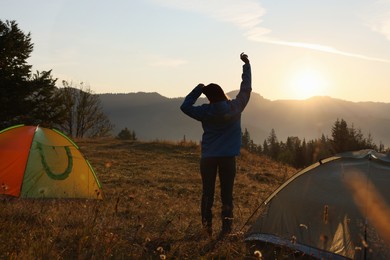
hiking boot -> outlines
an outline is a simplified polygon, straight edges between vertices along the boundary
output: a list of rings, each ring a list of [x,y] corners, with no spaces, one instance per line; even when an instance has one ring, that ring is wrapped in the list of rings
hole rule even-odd
[[[228,236],[230,233],[225,231],[221,230],[217,237],[217,240],[221,240]]]
[[[206,222],[203,218],[202,224],[202,228],[204,233],[208,235],[210,238],[212,235],[212,221],[210,219],[207,221]]]
[[[203,232],[206,236],[211,237],[212,237],[212,227],[205,226],[207,227],[203,227],[202,234]]]
[[[222,229],[219,234],[218,237],[218,239],[222,239],[228,235],[232,232],[232,222],[233,220],[234,219],[225,217],[222,221]]]

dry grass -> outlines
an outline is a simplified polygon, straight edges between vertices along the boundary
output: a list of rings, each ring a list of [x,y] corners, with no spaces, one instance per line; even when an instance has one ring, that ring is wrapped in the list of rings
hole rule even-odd
[[[275,163],[263,157],[259,157],[243,151],[237,160],[238,168],[235,189],[234,229],[236,236],[216,242],[215,235],[213,239],[206,238],[201,231],[199,202],[201,193],[201,184],[198,166],[200,149],[195,143],[145,142],[122,141],[111,139],[99,140],[76,140],[83,154],[88,158],[95,169],[103,187],[105,199],[101,201],[87,200],[29,200],[0,198],[0,259],[165,259],[229,258],[227,259],[249,258],[242,234],[241,229],[248,218],[262,201],[282,182],[294,173],[294,169]],[[220,228],[219,219],[220,200],[217,194],[214,213],[216,234]]]

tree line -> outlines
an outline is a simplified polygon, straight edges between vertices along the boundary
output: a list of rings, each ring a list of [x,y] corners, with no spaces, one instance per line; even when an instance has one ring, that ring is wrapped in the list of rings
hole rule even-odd
[[[323,133],[320,138],[307,141],[294,136],[288,137],[286,141],[278,141],[276,132],[273,128],[268,136],[262,145],[254,143],[250,136],[249,132],[246,128],[242,134],[242,147],[252,153],[265,155],[275,160],[292,166],[296,168],[302,168],[321,160],[342,152],[353,151],[365,149],[371,149],[385,153],[390,153],[390,150],[381,143],[377,146],[373,141],[371,134],[365,137],[360,129],[356,129],[353,124],[349,127],[347,122],[343,119],[337,119],[333,125],[331,131],[331,137],[325,136]]]
[[[37,125],[54,128],[61,130],[73,137],[80,137],[89,136],[93,137],[110,135],[113,126],[108,118],[103,112],[102,106],[98,95],[93,94],[90,88],[82,83],[76,84],[64,80],[61,88],[56,87],[57,80],[52,77],[52,70],[31,72],[33,66],[27,63],[27,59],[30,57],[33,50],[33,44],[31,40],[31,34],[23,32],[15,21],[0,21],[0,129],[18,124]]]

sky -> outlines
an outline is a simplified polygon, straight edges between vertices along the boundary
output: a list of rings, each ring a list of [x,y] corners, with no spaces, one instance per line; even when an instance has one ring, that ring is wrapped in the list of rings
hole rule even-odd
[[[218,83],[227,92],[239,89],[243,64],[239,57],[241,52],[247,53],[251,62],[253,91],[270,100],[305,99],[315,96],[328,96],[355,102],[369,101],[390,103],[390,0],[233,0],[34,0],[0,0],[0,20],[16,20],[22,32],[30,33],[34,49],[28,61],[33,67],[33,71],[52,70],[53,77],[58,78],[57,85],[61,88],[63,79],[77,86],[82,82],[95,93],[157,92],[166,97],[184,97],[198,84]]]

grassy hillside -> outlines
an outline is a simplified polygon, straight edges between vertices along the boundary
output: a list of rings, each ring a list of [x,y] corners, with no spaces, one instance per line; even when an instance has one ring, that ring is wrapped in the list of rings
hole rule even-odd
[[[237,161],[238,169],[234,193],[235,199],[234,235],[215,244],[215,238],[220,229],[219,216],[220,212],[219,187],[217,187],[217,196],[214,208],[215,232],[213,240],[205,237],[201,230],[199,202],[201,193],[201,184],[198,166],[200,149],[198,145],[191,143],[136,142],[105,139],[103,140],[78,140],[81,151],[88,158],[95,169],[102,184],[105,198],[103,201],[70,200],[29,200],[0,198],[0,259],[131,259],[148,258],[161,259],[168,258],[193,259],[203,256],[208,258],[215,257],[241,258],[247,255],[242,232],[246,230],[247,226],[241,229],[248,218],[262,201],[282,182],[294,173],[294,169],[275,163],[263,157],[254,156],[244,151]]]

